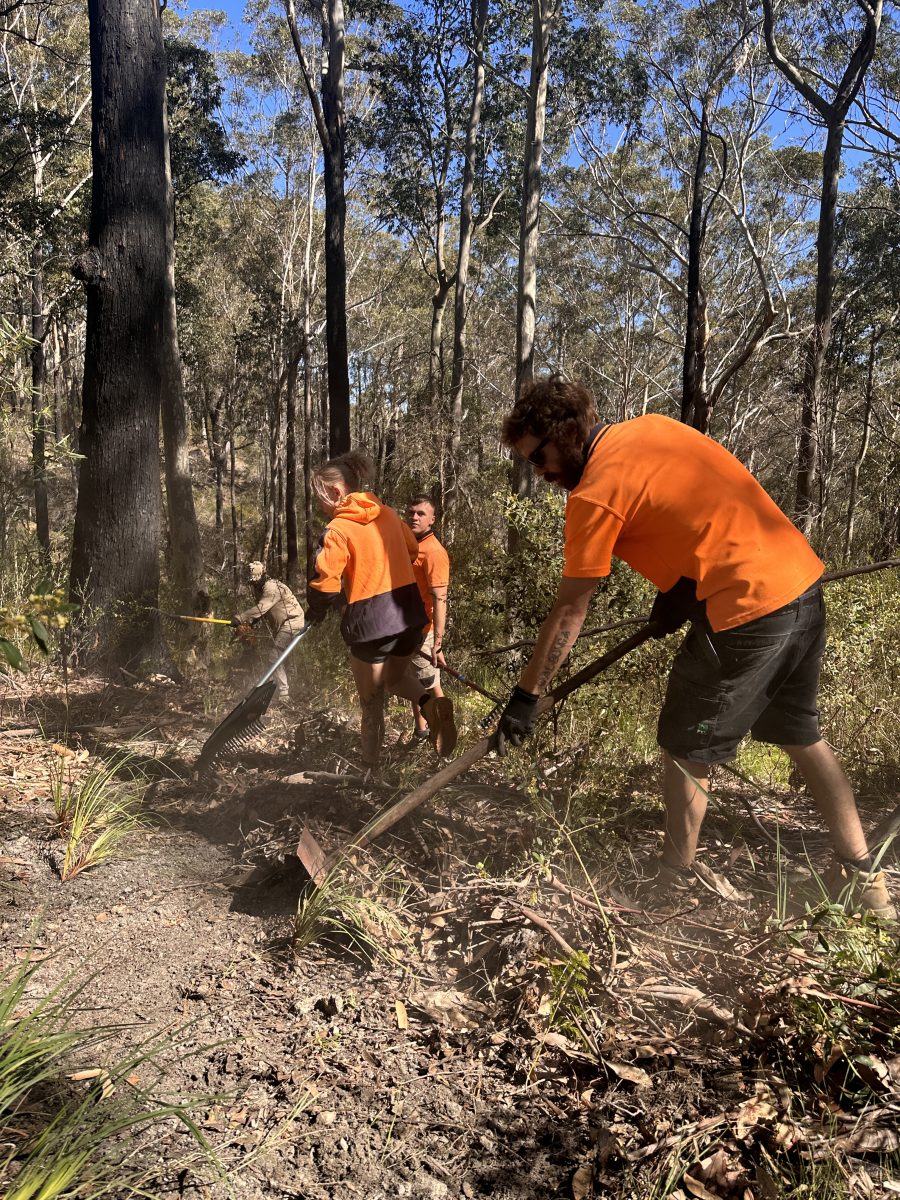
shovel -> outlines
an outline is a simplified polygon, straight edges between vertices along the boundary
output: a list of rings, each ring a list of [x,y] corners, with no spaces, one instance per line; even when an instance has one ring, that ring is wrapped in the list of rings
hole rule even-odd
[[[331,869],[352,850],[367,846],[479,761],[495,746],[495,733],[476,743],[413,791],[389,807],[355,835],[330,854],[326,854],[305,825],[300,835],[296,853],[315,886],[321,886]],[[538,704],[537,715],[544,715],[557,702],[570,694],[618,661],[657,633],[655,624],[648,623],[546,695]]]

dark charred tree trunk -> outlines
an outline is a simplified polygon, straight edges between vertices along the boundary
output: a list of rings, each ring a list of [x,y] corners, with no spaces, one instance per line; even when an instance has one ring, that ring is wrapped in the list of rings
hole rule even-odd
[[[819,484],[820,454],[820,416],[822,381],[825,358],[831,338],[834,280],[834,245],[841,156],[844,128],[843,121],[828,127],[822,170],[822,184],[817,239],[817,268],[813,327],[805,348],[804,368],[800,389],[801,408],[795,500],[795,508],[798,524],[808,534],[818,519],[817,491]]]
[[[687,305],[683,370],[683,384],[681,421],[692,425],[703,433],[708,431],[709,413],[706,364],[708,339],[706,299],[702,281],[702,263],[706,232],[706,212],[704,200],[704,183],[708,165],[710,128],[708,103],[705,98],[701,108],[700,126],[693,179],[687,250]]]
[[[161,527],[159,428],[165,300],[166,199],[163,126],[165,58],[156,0],[89,0],[92,100],[93,187],[88,249],[75,261],[74,272],[86,285],[87,305],[85,364],[79,449],[82,454],[70,578],[71,593],[81,603],[86,655],[108,668],[167,663],[158,617],[160,531]]]
[[[345,145],[346,135],[344,101],[345,20],[342,0],[318,0],[316,6],[321,22],[323,51],[321,74],[321,96],[315,87],[296,21],[294,0],[284,0],[292,39],[310,100],[323,153],[323,173],[325,204],[325,289],[327,368],[329,411],[329,452],[332,456],[350,450],[350,395],[347,336],[345,231],[346,215],[345,182]]]
[[[314,450],[316,443],[313,392],[308,340],[304,339],[303,374],[303,425],[304,429],[303,462],[304,516],[306,578],[308,583],[315,573],[315,557],[316,541],[314,529],[313,496],[311,480]],[[305,326],[308,327],[308,304],[306,308]]]

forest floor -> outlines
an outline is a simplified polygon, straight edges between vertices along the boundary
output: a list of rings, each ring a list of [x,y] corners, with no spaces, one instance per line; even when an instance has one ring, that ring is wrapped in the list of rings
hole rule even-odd
[[[355,735],[335,713],[280,710],[242,758],[200,784],[189,768],[212,726],[198,690],[158,680],[127,687],[81,677],[66,688],[46,669],[6,687],[0,714],[0,952],[5,960],[45,957],[36,979],[46,989],[71,976],[82,982],[85,1019],[119,1026],[104,1054],[175,1026],[178,1048],[166,1062],[165,1092],[199,1099],[194,1114],[226,1172],[217,1181],[203,1162],[187,1166],[185,1137],[168,1125],[143,1152],[156,1158],[161,1194],[251,1200],[348,1197],[497,1198],[694,1196],[702,1200],[772,1200],[819,1173],[815,1196],[897,1194],[900,1099],[900,998],[896,977],[877,963],[896,959],[893,936],[820,905],[811,919],[803,899],[816,904],[814,869],[824,867],[828,852],[807,797],[785,793],[752,798],[763,822],[781,827],[785,848],[807,846],[793,873],[746,813],[744,785],[726,779],[705,831],[703,862],[735,884],[726,897],[711,876],[669,905],[636,903],[633,887],[658,845],[660,816],[651,772],[624,779],[617,818],[605,817],[590,858],[591,830],[567,831],[510,784],[496,760],[487,759],[344,868],[340,882],[294,927],[305,879],[294,849],[302,822],[330,849],[440,765],[430,748],[393,748],[380,786],[359,778]],[[124,748],[145,782],[142,826],[120,856],[61,883],[51,829],[53,778],[79,780]],[[884,799],[862,796],[868,823],[883,817]],[[300,949],[293,938],[308,931],[317,939]],[[824,1188],[836,1171],[844,1192]],[[355,940],[340,924],[362,927]]]

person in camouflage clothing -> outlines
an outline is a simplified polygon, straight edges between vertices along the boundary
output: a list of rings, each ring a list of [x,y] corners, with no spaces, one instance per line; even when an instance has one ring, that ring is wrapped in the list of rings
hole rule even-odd
[[[273,652],[269,661],[274,662],[304,625],[304,612],[299,602],[288,587],[281,581],[268,577],[263,562],[253,561],[247,565],[247,580],[256,603],[249,609],[232,617],[231,621],[234,626],[251,625],[264,619],[273,633]],[[276,687],[275,700],[283,703],[290,699],[286,670],[283,663],[274,674]]]

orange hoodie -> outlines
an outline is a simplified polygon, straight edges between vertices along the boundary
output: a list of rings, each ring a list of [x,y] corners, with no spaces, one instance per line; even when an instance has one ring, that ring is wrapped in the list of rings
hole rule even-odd
[[[373,493],[353,492],[346,495],[337,507],[322,536],[316,558],[316,575],[309,585],[308,600],[311,613],[317,615],[340,599],[342,590],[347,603],[340,627],[344,639],[349,645],[390,636],[426,626],[427,619],[411,565],[419,554],[419,546],[410,530],[393,509],[382,504]]]

